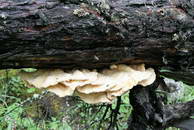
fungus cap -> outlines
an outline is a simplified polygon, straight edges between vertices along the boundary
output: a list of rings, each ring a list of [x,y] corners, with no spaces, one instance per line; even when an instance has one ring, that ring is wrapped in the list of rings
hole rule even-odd
[[[95,103],[102,103],[104,102],[111,103],[113,99],[127,92],[135,86],[138,85],[146,86],[152,84],[156,77],[154,70],[152,68],[146,69],[145,68],[144,64],[138,65],[134,65],[130,66],[121,64],[122,65],[114,65],[110,66],[110,69],[106,69],[99,72],[95,71],[86,70],[77,70],[66,72],[62,70],[58,69],[54,70],[39,70],[36,72],[30,73],[24,72],[20,74],[23,80],[27,82],[31,86],[38,88],[45,88],[61,97],[66,96],[73,95],[74,93],[78,96],[83,100],[88,103],[94,104]]]

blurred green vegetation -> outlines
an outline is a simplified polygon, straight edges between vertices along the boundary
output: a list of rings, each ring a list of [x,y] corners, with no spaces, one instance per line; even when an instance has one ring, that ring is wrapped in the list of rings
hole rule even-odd
[[[77,97],[60,98],[44,90],[39,90],[35,88],[28,88],[22,80],[17,75],[20,70],[1,70],[0,73],[0,129],[5,130],[3,129],[13,130],[17,129],[22,130],[73,130],[81,130],[86,129],[90,130],[98,129],[103,130],[107,128],[111,119],[111,109],[114,109],[116,106],[116,101],[112,105],[106,104],[93,105],[87,104],[82,101]],[[120,129],[127,129],[127,121],[131,111],[131,107],[129,103],[128,93],[121,97],[122,101],[119,111],[120,113],[118,117],[117,126]],[[23,71],[36,71],[33,69],[23,69]],[[106,114],[105,113],[106,110],[108,110]]]
[[[77,97],[70,97],[60,98],[55,95],[44,90],[40,90],[33,88],[28,88],[22,80],[17,75],[20,70],[0,70],[0,130],[37,130],[84,130],[82,129],[93,130],[97,129],[99,130],[103,130],[108,128],[111,120],[112,110],[116,107],[117,101],[115,101],[112,105],[108,104],[104,104],[94,105],[87,104],[82,101]],[[117,119],[117,123],[115,126],[120,130],[124,130],[128,127],[127,122],[131,112],[132,108],[129,102],[128,93],[127,93],[121,97],[121,103]],[[183,102],[188,101],[194,99],[194,90],[191,86],[184,85],[185,91],[184,96],[177,98],[176,102]],[[36,71],[33,69],[23,69],[23,71]],[[178,130],[175,128],[170,128],[167,130]]]

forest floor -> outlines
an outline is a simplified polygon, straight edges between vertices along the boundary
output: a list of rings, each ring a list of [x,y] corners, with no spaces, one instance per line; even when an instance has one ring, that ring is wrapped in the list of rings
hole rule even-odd
[[[113,119],[114,108],[116,107],[117,101],[115,100],[113,104],[104,104],[92,105],[85,103],[78,98],[73,96],[61,98],[45,90],[40,90],[33,88],[28,88],[18,75],[19,70],[0,70],[0,130],[37,130],[105,130],[111,127],[110,123]],[[114,129],[124,130],[128,128],[127,122],[131,112],[132,108],[129,102],[129,93],[127,93],[121,97],[121,102],[117,118],[117,122]],[[189,86],[184,84],[184,94],[180,97],[172,100],[172,95],[169,96],[168,103],[173,103],[189,101],[194,99],[194,89]],[[34,69],[27,69],[24,71],[34,71]],[[167,129],[170,130],[176,130],[178,129],[172,128]]]

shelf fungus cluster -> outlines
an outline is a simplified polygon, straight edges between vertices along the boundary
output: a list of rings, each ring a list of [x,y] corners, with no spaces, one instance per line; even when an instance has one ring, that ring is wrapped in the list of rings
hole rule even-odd
[[[67,72],[59,69],[51,70],[39,70],[35,72],[23,72],[20,74],[23,80],[29,85],[38,88],[45,88],[61,97],[66,96],[74,95],[78,96],[83,100],[88,103],[92,104],[99,103],[110,103],[118,96],[120,96],[128,91],[132,88],[137,85],[147,86],[153,83],[156,77],[154,70],[151,68],[145,69],[144,64],[138,65],[126,65],[120,64],[122,65],[114,65],[110,66],[110,69],[106,69],[99,72],[95,71],[85,70],[74,70]]]

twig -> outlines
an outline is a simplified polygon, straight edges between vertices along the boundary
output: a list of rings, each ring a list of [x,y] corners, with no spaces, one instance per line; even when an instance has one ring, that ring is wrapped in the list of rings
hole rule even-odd
[[[108,128],[108,130],[112,128],[110,127],[114,128],[116,125],[117,130],[118,129],[117,120],[117,116],[118,116],[121,103],[121,97],[118,97],[117,99],[117,103],[116,108],[112,110],[111,115],[111,120],[110,124]]]
[[[108,111],[111,107],[110,105],[107,105],[106,109],[100,121],[98,129],[100,129],[102,122],[106,116]]]

